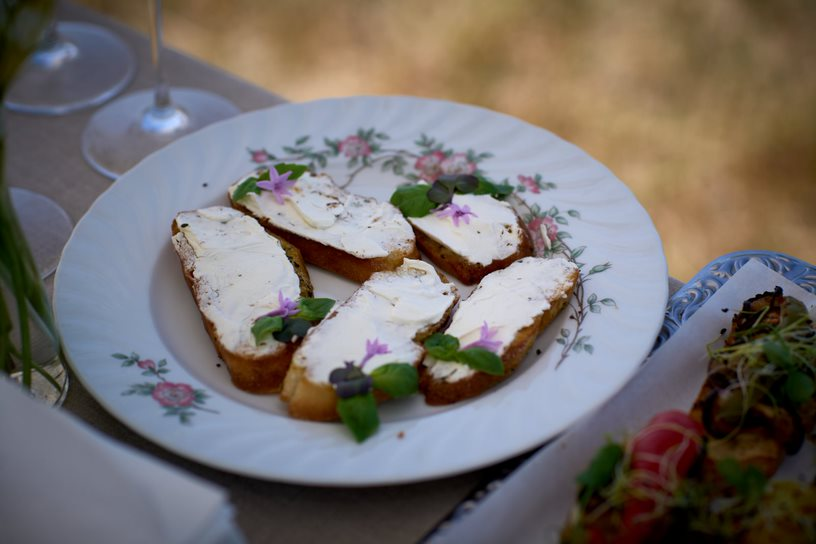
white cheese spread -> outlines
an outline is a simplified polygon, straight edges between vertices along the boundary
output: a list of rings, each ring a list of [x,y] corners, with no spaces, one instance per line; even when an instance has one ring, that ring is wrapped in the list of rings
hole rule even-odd
[[[257,217],[268,220],[277,227],[294,233],[305,238],[339,249],[356,257],[366,259],[385,257],[393,252],[409,250],[414,246],[414,235],[411,227],[398,210],[389,203],[382,203],[374,199],[348,193],[336,185],[328,175],[306,173],[296,180],[281,204],[277,202],[273,193],[264,190],[259,194],[250,193],[239,202]],[[230,187],[230,194],[246,179],[251,176],[246,176]]]
[[[422,356],[423,348],[413,340],[418,332],[441,320],[456,298],[456,288],[451,284],[443,282],[433,267],[422,261],[407,259],[396,271],[376,273],[367,281],[344,303],[318,325],[311,329],[294,355],[292,364],[306,368],[308,380],[317,383],[327,383],[331,371],[342,366],[347,360],[359,364],[366,358],[366,342],[387,346],[389,352],[374,355],[365,362],[364,370],[368,373],[380,366],[394,362],[413,363]]]
[[[535,318],[550,308],[551,302],[566,296],[572,284],[571,278],[577,268],[575,264],[563,258],[549,259],[526,257],[515,262],[507,268],[487,275],[467,299],[461,302],[445,333],[460,339],[460,349],[480,339],[481,329],[486,322],[491,332],[495,332],[491,339],[502,342],[496,353],[501,356],[520,330],[532,324]],[[472,376],[477,372],[466,365],[457,362],[439,361],[428,356],[423,363],[434,378],[452,383]]]
[[[227,207],[213,207],[195,211],[179,213],[174,222],[179,231],[172,240],[176,250],[195,279],[199,308],[202,314],[212,322],[221,343],[228,351],[251,357],[273,353],[280,347],[280,343],[271,338],[257,346],[251,331],[255,319],[280,307],[278,292],[295,302],[300,296],[300,280],[278,240],[267,233],[255,219]]]
[[[435,211],[423,217],[408,218],[412,225],[420,229],[429,237],[446,246],[469,262],[481,265],[487,265],[494,261],[508,257],[520,249],[522,238],[522,231],[515,213],[509,203],[498,200],[489,195],[455,194],[452,200],[453,204],[463,208],[467,206],[471,213],[467,217],[467,223],[461,219],[456,226],[451,217],[439,217]]]

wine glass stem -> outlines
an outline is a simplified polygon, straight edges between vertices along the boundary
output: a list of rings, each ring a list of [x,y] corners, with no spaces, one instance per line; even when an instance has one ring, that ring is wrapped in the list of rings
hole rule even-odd
[[[150,16],[151,56],[156,77],[156,81],[154,95],[154,107],[158,109],[167,108],[171,103],[169,88],[164,78],[162,62],[162,51],[163,47],[162,32],[161,0],[148,0],[148,8]]]

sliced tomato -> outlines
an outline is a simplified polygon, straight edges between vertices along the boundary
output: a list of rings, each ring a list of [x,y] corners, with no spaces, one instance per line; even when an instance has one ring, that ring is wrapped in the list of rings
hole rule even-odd
[[[621,533],[616,541],[622,544],[633,544],[643,542],[649,537],[663,512],[660,498],[671,496],[688,473],[701,451],[703,428],[687,414],[676,409],[657,414],[630,442],[631,460],[629,469],[631,496],[624,505]]]

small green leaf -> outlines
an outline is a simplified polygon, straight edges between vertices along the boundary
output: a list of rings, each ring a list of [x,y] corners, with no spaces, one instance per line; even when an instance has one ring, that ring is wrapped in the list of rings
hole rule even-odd
[[[467,174],[456,176],[455,185],[456,191],[462,194],[469,194],[474,192],[478,188],[479,184],[479,179],[475,176]]]
[[[614,300],[610,298],[605,298],[600,301],[605,306],[617,308],[617,306]]]
[[[265,316],[256,320],[252,326],[251,330],[257,346],[264,338],[279,331],[283,328],[283,319],[279,316]]]
[[[289,317],[284,320],[282,329],[274,334],[275,339],[280,342],[287,343],[291,341],[295,337],[303,338],[311,327],[312,326],[311,322],[300,318]]]
[[[721,476],[745,498],[750,502],[758,501],[762,495],[767,482],[767,480],[761,471],[757,467],[750,465],[743,469],[737,460],[731,458],[727,458],[718,461],[716,467]]]
[[[405,397],[416,393],[418,389],[418,372],[414,366],[406,363],[391,363],[379,367],[373,370],[370,375],[373,381],[373,387],[384,392],[393,398]]]
[[[489,350],[478,347],[460,350],[456,355],[456,361],[467,365],[475,370],[492,375],[499,376],[504,375],[505,370],[501,358],[495,353]]]
[[[781,368],[789,368],[793,363],[790,349],[788,345],[783,341],[772,339],[764,342],[762,346],[763,351],[769,362]]]
[[[307,142],[310,136],[306,135],[298,138],[295,142],[296,145],[301,145]]]
[[[451,202],[453,196],[454,190],[453,186],[448,186],[438,180],[432,184],[426,195],[427,199],[436,204],[441,205],[447,204]]]
[[[568,329],[564,328],[562,328],[560,332],[560,335],[565,338],[569,337],[570,333],[570,332]]]
[[[309,168],[305,165],[298,164],[292,163],[280,163],[275,165],[276,172],[281,175],[287,172],[291,172],[291,173],[288,179],[291,180],[295,180],[302,176]]]
[[[424,342],[424,345],[430,355],[436,359],[446,361],[454,361],[460,344],[458,339],[453,336],[440,333],[435,333]]]
[[[392,195],[390,199],[391,204],[395,206],[407,217],[422,217],[428,215],[433,208],[437,205],[429,199],[427,194],[431,186],[424,184],[411,185],[399,187]]]
[[[513,190],[512,186],[506,183],[500,184],[495,184],[480,176],[478,179],[478,185],[473,192],[477,195],[489,194],[501,200],[512,194]]]
[[[251,193],[260,194],[261,190],[257,186],[258,178],[253,176],[248,178],[236,187],[232,194],[233,201],[237,202],[244,198],[247,194]]]
[[[341,419],[346,426],[352,433],[357,442],[361,443],[376,432],[379,426],[379,420],[376,402],[371,392],[364,395],[358,395],[343,399],[338,399],[336,407],[338,413]]]
[[[581,505],[586,506],[593,494],[597,491],[604,488],[612,482],[616,473],[617,467],[624,457],[624,450],[622,446],[614,442],[610,442],[598,450],[588,468],[577,477],[577,482],[581,487],[579,498]]]
[[[788,376],[785,382],[784,387],[785,393],[789,400],[795,404],[800,404],[812,398],[816,389],[813,378],[800,371],[793,371]]]
[[[577,210],[571,209],[567,211],[567,214],[571,217],[576,218],[580,218],[580,214]]]
[[[603,263],[605,264],[597,265],[593,266],[588,273],[588,275],[604,272],[612,266],[610,263]]]
[[[329,312],[336,302],[332,299],[326,298],[313,298],[303,297],[298,302],[298,306],[300,311],[295,315],[299,318],[309,321],[317,321],[323,319]]]
[[[113,355],[112,353],[112,357],[117,358],[115,359],[125,360],[129,358],[127,355],[120,353],[114,353]]]

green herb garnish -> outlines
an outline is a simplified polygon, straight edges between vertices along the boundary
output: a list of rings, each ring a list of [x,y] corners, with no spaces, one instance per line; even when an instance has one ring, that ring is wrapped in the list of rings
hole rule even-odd
[[[252,176],[240,183],[232,194],[233,201],[238,202],[250,193],[260,194],[262,189],[258,186],[258,182],[269,181],[271,178],[269,169],[264,169],[258,172],[257,176]],[[287,180],[295,180],[302,176],[308,170],[308,166],[292,163],[281,163],[273,165],[275,169],[280,175],[290,172]]]
[[[330,374],[329,381],[333,386],[338,399],[336,405],[337,411],[342,421],[351,431],[357,442],[362,442],[375,433],[379,426],[379,418],[373,390],[378,390],[393,398],[407,397],[418,391],[418,374],[415,366],[405,363],[387,363],[376,368],[369,374],[364,373],[364,366],[373,356],[390,353],[388,346],[376,340],[366,340],[366,354],[358,366],[351,361],[345,362],[344,366],[333,370]]]
[[[579,501],[582,507],[586,507],[589,501],[594,494],[608,485],[613,481],[621,463],[624,457],[624,448],[619,444],[614,442],[610,442],[597,451],[588,468],[577,477],[577,483],[581,486],[579,496]]]
[[[315,322],[322,320],[329,312],[336,301],[326,298],[316,298],[302,297],[296,303],[278,291],[279,308],[255,320],[251,329],[256,345],[260,344],[265,338],[271,335],[279,342],[287,343],[296,337],[302,338]]]
[[[406,217],[422,217],[427,215],[435,209],[444,207],[452,202],[454,194],[475,194],[479,195],[488,194],[500,200],[504,199],[512,193],[513,189],[509,184],[496,184],[483,177],[469,174],[461,174],[457,175],[442,175],[430,185],[420,184],[399,187],[393,194],[390,200]]]
[[[436,333],[430,337],[424,343],[429,355],[438,360],[458,362],[466,365],[475,370],[496,376],[502,376],[505,371],[501,358],[494,352],[483,347],[467,347],[460,349],[460,342],[456,337],[441,333]]]
[[[747,412],[753,404],[765,398],[772,403],[799,405],[812,397],[816,391],[816,332],[803,304],[791,297],[782,297],[780,290],[766,295],[772,297],[770,305],[757,312],[745,307],[737,316],[737,322],[744,325],[735,332],[729,345],[710,351],[713,369],[720,372],[724,371],[734,376],[739,383],[744,398],[753,399],[744,406],[743,412]]]

